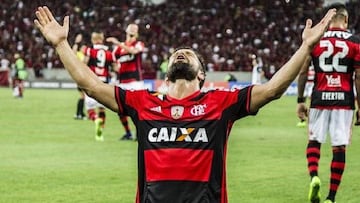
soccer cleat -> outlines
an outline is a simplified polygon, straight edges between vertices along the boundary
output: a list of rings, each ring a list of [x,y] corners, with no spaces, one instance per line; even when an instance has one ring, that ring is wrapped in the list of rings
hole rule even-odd
[[[325,203],[337,203],[332,201],[331,200],[328,199],[323,202]]]
[[[312,177],[310,185],[308,197],[311,203],[319,203],[320,201],[320,197],[321,197],[320,193],[320,189],[321,183],[320,178],[317,176],[313,176],[315,177]]]
[[[296,126],[299,127],[306,127],[306,121],[304,120],[302,120],[298,122]]]
[[[128,133],[127,133],[120,138],[120,140],[133,140],[132,135],[129,131]]]
[[[81,115],[74,115],[74,119],[77,120],[86,120],[86,117]]]
[[[95,124],[95,139],[98,141],[104,141],[104,138],[102,134],[103,133],[103,129],[101,125],[103,121],[102,120],[101,118],[97,118],[97,120],[96,118],[94,122]]]
[[[95,136],[95,140],[98,141],[102,141],[100,142],[104,141],[104,136]]]
[[[298,122],[297,125],[297,127],[306,127],[306,122]]]

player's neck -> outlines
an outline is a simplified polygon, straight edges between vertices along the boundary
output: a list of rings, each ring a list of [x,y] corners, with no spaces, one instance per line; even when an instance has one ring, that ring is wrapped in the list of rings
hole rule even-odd
[[[178,79],[174,82],[176,83],[170,83],[168,87],[168,95],[173,98],[178,99],[182,99],[191,95],[195,92],[199,90],[199,85],[196,80],[190,81],[188,81],[184,79]]]
[[[346,30],[347,29],[347,25],[343,23],[332,23],[329,25],[329,29],[337,29]]]

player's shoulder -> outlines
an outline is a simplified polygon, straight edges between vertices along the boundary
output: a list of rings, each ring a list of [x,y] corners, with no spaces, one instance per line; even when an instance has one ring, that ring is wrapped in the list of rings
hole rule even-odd
[[[345,32],[348,33],[348,34],[345,39],[345,40],[358,44],[360,44],[360,36],[352,33],[349,31]]]
[[[147,89],[136,89],[138,90],[132,89],[127,89],[127,90],[120,88],[121,89],[124,91],[128,92],[128,93],[140,96],[142,95],[144,96],[146,95],[152,97],[150,96],[155,96],[155,97],[160,95],[163,93],[160,93],[160,92]],[[143,97],[139,97],[140,100]]]
[[[215,88],[209,89],[205,89],[203,88],[201,92],[202,95],[205,96],[209,96],[217,98],[224,98],[227,96],[225,95],[239,94],[239,92],[244,91],[246,91],[247,88],[240,88],[242,89],[236,88],[219,88],[213,89]]]
[[[157,91],[146,89],[142,89],[140,90],[133,90],[137,93],[135,93],[135,98],[140,99],[140,100],[144,99],[146,100],[144,101],[155,100],[165,101],[166,95],[166,93],[164,93]]]

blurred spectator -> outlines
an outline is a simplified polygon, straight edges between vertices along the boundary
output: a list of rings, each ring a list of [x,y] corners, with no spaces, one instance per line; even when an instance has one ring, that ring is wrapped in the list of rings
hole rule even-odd
[[[17,98],[23,98],[24,86],[23,82],[27,77],[28,74],[25,66],[25,62],[23,58],[20,53],[15,53],[14,55],[14,59],[15,61],[13,65],[12,78],[13,96]]]
[[[11,82],[10,73],[10,62],[5,56],[5,54],[1,53],[0,54],[0,86],[9,86],[10,82]]]
[[[252,83],[253,85],[257,84],[261,84],[265,73],[263,69],[263,63],[261,57],[257,57],[256,55],[252,54],[251,53],[249,57],[252,59],[252,67],[253,65],[252,72]]]
[[[33,62],[33,67],[34,73],[36,78],[43,78],[43,74],[42,72],[43,66],[43,62],[42,64],[41,58],[36,58],[34,64]]]
[[[147,42],[147,47],[143,55],[143,75],[145,79],[156,77],[156,72],[162,61],[162,53],[180,46],[187,46],[195,48],[208,62],[208,71],[252,71],[252,60],[246,55],[251,52],[262,58],[264,70],[270,69],[273,73],[286,61],[299,45],[301,32],[306,18],[320,19],[323,4],[323,0],[288,1],[282,0],[267,1],[259,0],[246,1],[242,0],[235,1],[231,0],[214,1],[200,0],[168,0],[162,4],[148,4],[152,1],[113,1],[109,0],[95,1],[86,0],[82,1],[72,0],[64,1],[47,1],[47,5],[58,14],[61,19],[64,12],[70,16],[70,40],[74,39],[76,33],[88,33],[93,30],[103,30],[106,36],[113,36],[117,38],[125,38],[123,31],[129,23],[134,22],[139,25],[141,34],[139,40]],[[63,68],[52,47],[47,45],[32,24],[33,17],[33,11],[37,5],[41,5],[43,1],[39,0],[28,1],[16,0],[4,0],[0,5],[0,50],[6,50],[10,53],[23,52],[26,64],[41,63],[42,67],[53,68]],[[352,19],[349,29],[355,34],[359,33],[360,25],[360,1],[348,1],[347,6]],[[90,36],[84,36],[89,42]]]

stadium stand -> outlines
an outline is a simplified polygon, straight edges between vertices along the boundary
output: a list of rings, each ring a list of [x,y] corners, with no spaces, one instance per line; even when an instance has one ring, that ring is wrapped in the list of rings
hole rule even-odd
[[[69,0],[67,1],[46,1],[47,5],[62,19],[64,13],[70,15],[71,34],[68,40],[72,41],[77,33],[82,33],[89,44],[89,36],[92,31],[99,30],[103,31],[106,36],[113,36],[124,40],[123,31],[126,25],[132,22],[139,24],[141,34],[140,39],[145,42],[147,47],[144,56],[144,78],[149,79],[154,79],[158,70],[164,54],[179,46],[188,46],[197,49],[204,57],[207,62],[208,71],[252,71],[250,53],[262,58],[265,70],[274,69],[281,66],[297,48],[301,39],[300,35],[306,18],[319,19],[323,4],[323,0],[285,1],[276,0],[272,1],[254,0],[250,1],[240,0],[236,1],[230,0],[215,1],[201,0],[167,0],[166,3],[156,5],[140,1],[130,0],[118,1],[104,0],[100,1],[84,0]],[[15,52],[23,52],[28,68],[33,68],[36,77],[41,78],[43,74],[43,69],[63,68],[52,46],[44,46],[45,42],[33,25],[34,11],[37,6],[43,5],[45,1],[40,0],[27,1],[23,0],[4,0],[0,5],[0,52],[11,58]],[[360,5],[359,1],[349,1],[350,19],[350,28],[353,33],[359,33],[360,26],[359,13]]]

